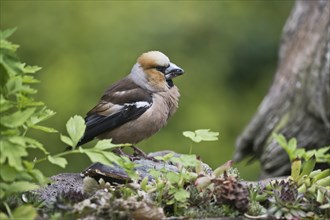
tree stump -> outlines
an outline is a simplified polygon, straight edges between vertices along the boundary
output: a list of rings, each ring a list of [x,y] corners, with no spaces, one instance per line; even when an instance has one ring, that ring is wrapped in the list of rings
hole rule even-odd
[[[272,133],[277,133],[282,134],[287,138],[296,137],[298,142],[298,147],[303,147],[309,149],[324,147],[330,144],[330,33],[330,1],[324,0],[307,1],[297,0],[287,21],[284,27],[279,52],[279,62],[275,77],[267,95],[265,96],[256,113],[241,135],[237,138],[234,160],[239,161],[248,156],[252,156],[260,160],[262,169],[261,178],[272,177],[290,174],[290,164],[289,159],[286,153],[272,138]]]

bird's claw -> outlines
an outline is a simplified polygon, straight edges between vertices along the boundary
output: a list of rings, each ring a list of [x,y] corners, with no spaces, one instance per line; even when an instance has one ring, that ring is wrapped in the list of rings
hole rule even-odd
[[[134,151],[132,155],[128,154],[123,151],[121,147],[113,150],[114,153],[120,156],[123,156],[128,158],[132,161],[141,160],[141,159],[150,160],[156,162],[160,162],[156,158],[152,156],[148,156],[145,152],[138,148],[134,146],[130,146],[132,147]]]
[[[155,162],[157,162],[159,161],[155,158],[151,156],[148,156],[145,152],[138,148],[134,146],[130,146],[132,147],[134,151],[133,155],[130,156],[131,161],[139,160],[140,159],[151,160]]]

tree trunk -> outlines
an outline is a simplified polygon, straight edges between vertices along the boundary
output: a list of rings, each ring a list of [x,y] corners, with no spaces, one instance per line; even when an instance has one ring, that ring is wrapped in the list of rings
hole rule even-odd
[[[241,135],[237,138],[234,160],[239,161],[250,154],[260,160],[262,169],[261,178],[272,177],[290,174],[290,166],[289,159],[285,151],[273,140],[271,136],[273,132],[282,134],[287,138],[296,137],[298,142],[298,147],[304,147],[308,149],[318,148],[326,146],[330,144],[330,43],[330,18],[329,14],[330,6],[330,1],[324,0],[319,0],[307,1],[297,0],[284,27],[279,53],[279,62],[273,83],[253,118]]]

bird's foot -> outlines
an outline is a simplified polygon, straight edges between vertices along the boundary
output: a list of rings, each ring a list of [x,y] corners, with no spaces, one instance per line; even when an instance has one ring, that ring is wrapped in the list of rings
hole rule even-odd
[[[148,156],[145,152],[138,148],[134,146],[130,146],[132,147],[134,152],[133,153],[132,155],[128,154],[123,151],[122,147],[117,148],[112,151],[119,156],[123,156],[128,158],[132,161],[141,160],[139,159],[151,160],[155,162],[158,162],[158,160],[151,156]]]
[[[132,145],[131,147],[132,147],[134,151],[133,156],[139,156],[143,158],[147,158],[148,157],[146,153],[140,149]]]
[[[113,152],[119,156],[124,156],[129,158],[132,156],[126,153],[122,150],[122,147],[120,147],[113,150]]]
[[[131,147],[133,148],[134,152],[132,156],[130,158],[132,161],[137,160],[143,158],[141,159],[151,160],[155,162],[159,161],[153,157],[148,156],[145,152],[138,148],[132,145]]]

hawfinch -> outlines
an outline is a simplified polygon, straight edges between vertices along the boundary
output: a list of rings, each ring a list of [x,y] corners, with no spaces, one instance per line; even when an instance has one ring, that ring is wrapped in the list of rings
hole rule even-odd
[[[173,83],[172,79],[184,73],[184,70],[173,63],[171,63],[168,57],[162,53],[157,51],[151,51],[142,54],[137,60],[137,62],[133,67],[129,75],[109,87],[101,98],[98,104],[88,112],[85,119],[86,123],[86,130],[84,135],[78,144],[79,146],[88,142],[95,138],[102,139],[111,139],[114,144],[126,143],[135,144],[151,136],[165,126],[170,116],[174,114],[178,106],[178,100],[180,95],[178,89]]]

